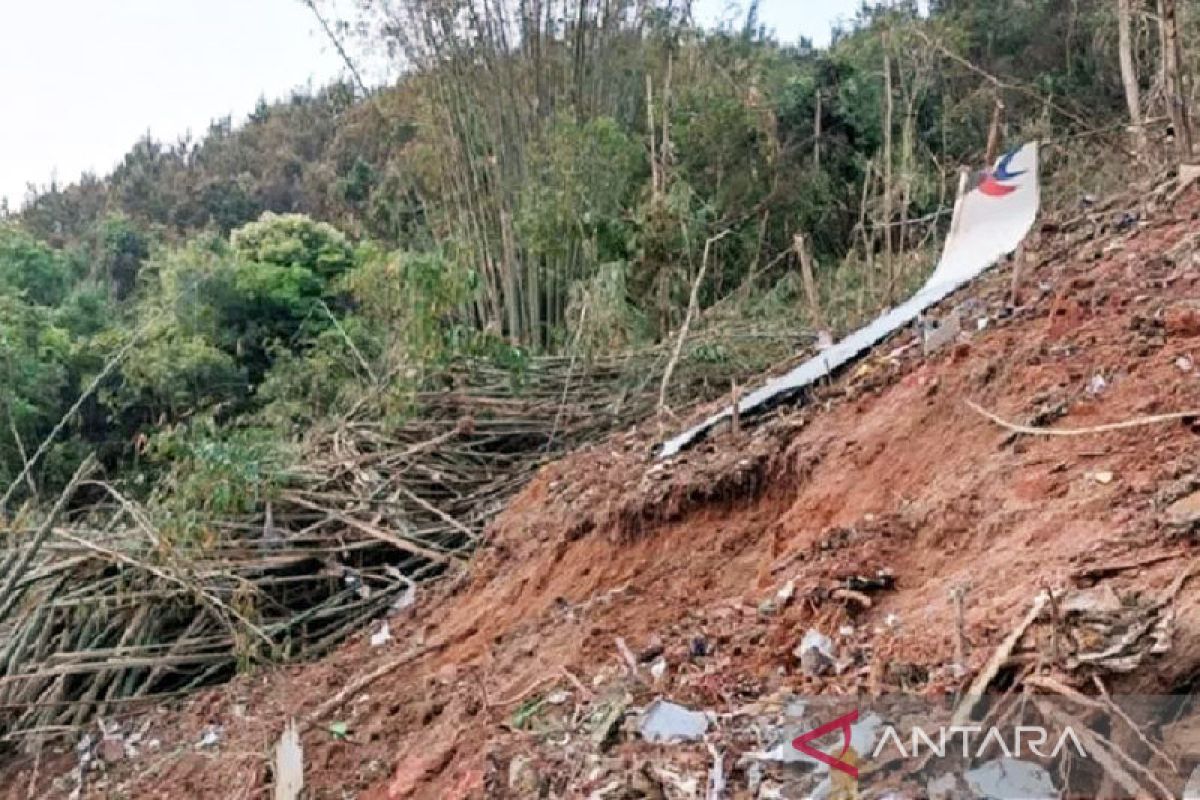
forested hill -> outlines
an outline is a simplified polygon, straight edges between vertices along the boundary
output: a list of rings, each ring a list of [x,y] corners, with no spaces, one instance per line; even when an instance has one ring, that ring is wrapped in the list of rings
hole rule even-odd
[[[450,362],[468,357],[516,371],[531,354],[596,355],[658,345],[680,326],[692,306],[703,316],[796,331],[861,318],[907,291],[930,266],[962,164],[981,165],[994,118],[1004,146],[1034,138],[1045,140],[1052,194],[1071,199],[1122,182],[1169,147],[1158,19],[1146,3],[1133,2],[1129,53],[1140,98],[1134,108],[1153,122],[1140,159],[1130,158],[1129,113],[1119,67],[1117,0],[935,0],[924,18],[912,2],[864,12],[825,49],[778,45],[749,12],[740,30],[699,31],[677,2],[546,0],[538,3],[467,2],[452,14],[445,3],[366,4],[363,19],[328,22],[352,57],[359,47],[391,53],[405,65],[399,84],[368,93],[351,82],[261,105],[242,126],[217,121],[199,141],[138,141],[111,175],[38,190],[0,226],[0,472],[8,503],[47,497],[90,450],[137,492],[182,498],[217,513],[257,502],[256,482],[302,429],[352,413],[392,420],[419,412],[415,398]],[[805,299],[795,237],[816,256],[816,296]],[[685,347],[684,360],[730,361],[727,346]],[[35,452],[61,420],[66,423],[41,454]]]

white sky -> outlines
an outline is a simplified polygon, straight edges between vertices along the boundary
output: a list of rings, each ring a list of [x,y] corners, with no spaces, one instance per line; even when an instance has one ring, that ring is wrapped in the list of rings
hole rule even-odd
[[[251,111],[260,97],[276,98],[310,82],[319,85],[340,75],[343,67],[300,0],[0,0],[0,195],[19,207],[28,183],[47,184],[53,175],[62,183],[73,182],[84,170],[106,175],[138,138],[148,131],[159,140],[173,141],[188,131],[201,136],[211,120],[231,113],[237,121]],[[853,15],[861,0],[762,0],[759,18],[783,41],[795,41],[801,33],[825,44],[833,21]],[[730,18],[740,24],[744,2],[697,0],[694,13],[701,24]]]

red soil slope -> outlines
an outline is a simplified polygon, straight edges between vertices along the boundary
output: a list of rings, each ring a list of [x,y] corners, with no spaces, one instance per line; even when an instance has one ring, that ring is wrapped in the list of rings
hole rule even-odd
[[[1026,306],[1014,315],[1002,311],[1011,271],[1004,269],[977,284],[961,343],[927,358],[904,332],[822,392],[816,403],[736,435],[729,433],[662,467],[648,457],[658,430],[635,431],[546,467],[502,516],[473,568],[390,621],[394,642],[375,649],[363,637],[323,662],[257,675],[121,722],[159,743],[90,774],[85,797],[270,797],[269,752],[289,716],[310,723],[304,735],[308,798],[401,798],[572,796],[665,797],[664,754],[619,731],[607,747],[588,732],[617,696],[641,706],[657,695],[721,714],[789,690],[801,693],[908,691],[931,694],[966,684],[1041,588],[1070,586],[1101,573],[1115,588],[1161,589],[1196,552],[1163,516],[1166,506],[1200,487],[1200,440],[1189,420],[1074,437],[1014,436],[967,406],[969,399],[1005,418],[1070,429],[1200,407],[1200,269],[1193,254],[1200,200],[1190,193],[1173,208],[1157,211],[1125,234],[1046,237],[1024,277]],[[74,755],[24,756],[5,770],[4,797],[66,796]],[[1172,665],[1133,677],[1142,687],[1182,679],[1186,652],[1200,647],[1196,589],[1182,592]],[[809,677],[792,651],[809,627],[831,634],[856,665],[839,676]],[[895,577],[895,589],[872,594],[870,608],[831,591],[852,575],[872,576],[882,568]],[[952,669],[956,635],[951,592],[966,587],[967,674]],[[704,773],[707,759],[703,746],[674,750],[669,769]],[[667,674],[657,683],[644,663],[632,677],[617,638],[639,659],[665,658]],[[730,796],[746,796],[748,777],[730,763]],[[223,726],[216,746],[196,746],[211,725]],[[1111,569],[1138,560],[1153,562],[1134,569]],[[328,732],[334,722],[345,724],[345,737]],[[791,599],[777,596],[791,582]]]

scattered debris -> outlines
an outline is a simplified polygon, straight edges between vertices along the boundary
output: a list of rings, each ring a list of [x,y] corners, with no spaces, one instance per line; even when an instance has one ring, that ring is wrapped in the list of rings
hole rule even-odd
[[[274,800],[299,800],[304,787],[304,756],[298,728],[293,718],[288,723],[275,746],[274,757]]]
[[[369,644],[373,647],[382,647],[389,643],[392,639],[389,624],[385,619],[382,623],[378,631],[371,635]]]
[[[1200,523],[1200,492],[1194,492],[1169,505],[1164,513],[1164,519],[1167,524],[1177,528],[1190,529]]]
[[[796,584],[794,578],[786,582],[777,592],[775,598],[777,605],[781,608],[786,607],[793,597],[795,593]]]
[[[110,734],[103,737],[99,746],[99,754],[101,759],[107,763],[115,763],[122,760],[126,757],[126,750],[124,738],[119,735]]]
[[[205,730],[196,746],[202,749],[206,749],[215,747],[221,742],[224,732],[223,726],[217,725],[210,725]]]
[[[799,660],[805,673],[812,676],[818,676],[831,670],[837,664],[837,659],[833,641],[828,637],[814,629],[809,629],[805,634],[800,643],[793,651],[793,655]]]
[[[631,701],[627,694],[622,693],[618,696],[610,698],[597,704],[594,709],[591,719],[591,739],[596,748],[602,750],[611,742],[629,707]]]
[[[660,698],[656,700],[645,710],[639,729],[641,736],[648,741],[659,742],[693,741],[702,738],[709,726],[708,716],[701,712],[696,712],[679,705]]]
[[[1027,800],[1031,798],[1048,798],[1060,796],[1048,772],[1037,764],[1009,757],[987,762],[965,773],[964,778],[977,797],[999,800]]]

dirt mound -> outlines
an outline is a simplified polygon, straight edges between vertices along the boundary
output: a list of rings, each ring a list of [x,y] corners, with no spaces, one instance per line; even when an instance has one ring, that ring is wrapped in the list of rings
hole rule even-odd
[[[703,786],[714,752],[699,744],[679,747],[670,758],[629,732],[628,712],[661,696],[730,720],[752,708],[766,715],[787,695],[909,692],[936,697],[967,686],[1039,593],[1104,585],[1123,595],[1177,593],[1173,657],[1141,661],[1122,688],[1161,691],[1193,677],[1200,650],[1199,599],[1178,577],[1195,552],[1191,534],[1199,455],[1196,424],[1189,418],[1078,436],[1021,435],[986,418],[966,402],[1025,425],[1077,429],[1200,407],[1200,271],[1194,253],[1198,197],[1189,194],[1176,207],[1116,232],[1093,231],[1073,243],[1057,234],[1029,257],[1022,309],[1005,308],[1011,273],[1000,270],[951,302],[963,308],[965,333],[958,343],[926,358],[912,333],[901,333],[817,395],[812,403],[739,434],[726,433],[667,465],[652,461],[657,426],[645,426],[546,467],[502,516],[470,571],[389,620],[390,642],[373,647],[365,635],[320,663],[249,677],[166,708],[112,718],[124,743],[87,777],[85,797],[257,797],[269,794],[271,748],[291,716],[303,723],[308,797],[674,797]],[[65,796],[76,786],[74,749],[47,747],[7,766],[4,796]],[[775,777],[737,761],[738,749],[754,745],[733,737],[725,743],[724,775],[733,796],[749,796]],[[795,651],[809,629],[823,633],[839,655],[836,669],[813,668]]]

